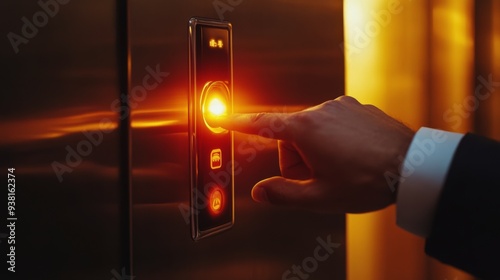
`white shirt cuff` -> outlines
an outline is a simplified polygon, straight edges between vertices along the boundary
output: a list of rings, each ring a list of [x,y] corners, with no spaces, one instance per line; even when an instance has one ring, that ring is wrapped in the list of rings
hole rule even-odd
[[[464,135],[460,134],[423,127],[415,134],[402,165],[400,175],[401,173],[397,198],[397,224],[404,229],[415,234],[426,238],[430,233],[435,211],[443,185],[444,185],[451,162],[456,149],[460,141]]]

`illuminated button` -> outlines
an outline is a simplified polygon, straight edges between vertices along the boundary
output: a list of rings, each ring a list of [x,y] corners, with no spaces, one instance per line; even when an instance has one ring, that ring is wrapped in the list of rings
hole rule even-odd
[[[209,114],[213,116],[221,116],[226,114],[226,110],[227,110],[224,100],[220,100],[222,99],[218,96],[214,96],[214,97],[209,99],[207,107],[208,113]]]
[[[213,190],[210,196],[210,208],[212,213],[217,214],[221,212],[223,208],[223,202],[224,204],[223,198],[223,194],[221,190],[217,188]]]
[[[211,169],[217,169],[221,167],[222,165],[222,153],[221,149],[215,149],[211,151],[210,156],[210,165]]]
[[[223,128],[210,125],[211,121],[216,118],[223,116],[230,113],[229,94],[229,90],[227,86],[224,82],[220,81],[216,81],[214,82],[208,82],[203,89],[202,93],[201,104],[201,108],[204,122],[209,129],[214,133],[223,133],[228,131]]]

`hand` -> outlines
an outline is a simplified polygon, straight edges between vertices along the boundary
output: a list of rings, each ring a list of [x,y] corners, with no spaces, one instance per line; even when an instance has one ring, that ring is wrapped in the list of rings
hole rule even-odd
[[[278,144],[280,168],[282,177],[274,177],[263,180],[253,187],[252,196],[254,200],[279,205],[295,206],[323,212],[359,213],[379,210],[395,202],[395,196],[384,176],[387,171],[399,174],[399,156],[404,157],[414,135],[413,131],[372,105],[362,105],[353,97],[343,96],[303,111],[287,114],[264,113],[254,114],[236,114],[217,120],[217,124],[225,128],[251,134],[261,134],[265,131],[273,131],[272,135],[268,136],[279,140]]]

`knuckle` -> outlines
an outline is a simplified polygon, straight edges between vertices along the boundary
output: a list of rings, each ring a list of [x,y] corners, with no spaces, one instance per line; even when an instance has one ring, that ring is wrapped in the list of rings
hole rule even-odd
[[[337,101],[344,104],[360,104],[356,99],[350,96],[343,95],[335,99]]]
[[[262,119],[266,117],[267,115],[267,113],[261,113],[263,112],[259,113],[258,113],[250,115],[249,119],[250,123],[255,124],[256,124],[262,121]]]
[[[321,106],[318,107],[322,108],[327,107],[331,107],[331,106],[335,107],[335,106],[339,105],[339,100],[338,102],[336,98],[335,100],[329,100],[319,105]]]
[[[283,114],[262,112],[250,115],[248,121],[250,130],[255,134],[266,134],[270,136],[267,138],[286,138],[288,134],[289,127],[288,114]]]
[[[382,112],[379,108],[371,104],[366,104],[368,105],[363,105],[367,110],[371,112],[376,113]]]

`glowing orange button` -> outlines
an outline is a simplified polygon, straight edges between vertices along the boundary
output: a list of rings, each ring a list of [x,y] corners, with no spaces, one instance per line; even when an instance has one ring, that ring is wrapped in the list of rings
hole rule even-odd
[[[203,118],[205,124],[210,131],[214,133],[225,133],[228,131],[222,127],[212,126],[211,123],[219,117],[221,117],[231,113],[231,105],[229,101],[230,93],[228,86],[224,82],[220,81],[215,81],[213,82],[207,82],[204,87],[202,91],[201,102],[201,111]]]
[[[210,196],[210,207],[211,211],[215,214],[217,214],[222,210],[223,206],[223,194],[221,190],[220,189],[217,189],[213,190]]]

